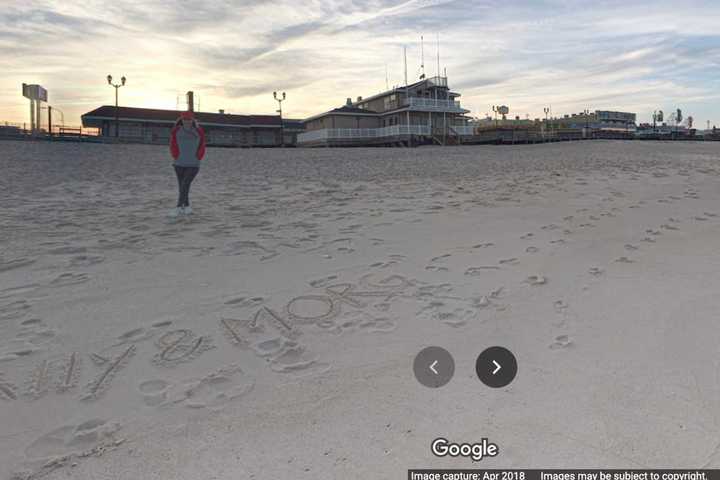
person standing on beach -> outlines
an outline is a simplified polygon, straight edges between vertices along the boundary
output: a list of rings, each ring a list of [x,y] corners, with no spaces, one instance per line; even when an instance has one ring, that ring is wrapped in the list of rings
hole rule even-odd
[[[200,161],[204,158],[206,145],[204,132],[195,119],[192,112],[187,111],[182,113],[171,132],[170,151],[173,158],[173,164],[178,181],[179,193],[177,207],[170,212],[170,217],[176,217],[181,214],[190,215],[192,211],[189,201],[189,195],[190,185],[199,171]]]

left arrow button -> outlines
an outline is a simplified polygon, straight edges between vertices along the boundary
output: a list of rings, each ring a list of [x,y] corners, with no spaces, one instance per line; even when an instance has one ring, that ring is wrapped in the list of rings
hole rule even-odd
[[[422,349],[416,356],[413,363],[413,371],[415,376],[420,383],[430,388],[438,388],[443,386],[448,383],[454,374],[455,366],[453,358],[448,351],[441,347],[433,346]]]

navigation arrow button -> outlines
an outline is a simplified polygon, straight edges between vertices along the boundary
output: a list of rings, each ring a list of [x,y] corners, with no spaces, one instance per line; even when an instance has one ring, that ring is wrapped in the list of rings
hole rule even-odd
[[[413,363],[413,371],[416,378],[421,384],[430,388],[438,388],[443,386],[448,383],[454,374],[455,368],[454,360],[448,351],[443,348],[435,346],[423,348],[416,356]]]
[[[476,373],[479,379],[486,385],[492,388],[501,388],[510,384],[514,379],[517,373],[518,369],[517,361],[514,355],[508,349],[498,346],[494,346],[483,351],[478,357],[476,363]]]

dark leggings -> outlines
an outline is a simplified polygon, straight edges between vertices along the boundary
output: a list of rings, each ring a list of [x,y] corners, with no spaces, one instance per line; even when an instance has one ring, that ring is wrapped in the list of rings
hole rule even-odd
[[[199,167],[190,167],[174,166],[178,182],[179,192],[179,197],[177,205],[179,207],[184,207],[189,206],[189,192],[191,183],[199,171]]]

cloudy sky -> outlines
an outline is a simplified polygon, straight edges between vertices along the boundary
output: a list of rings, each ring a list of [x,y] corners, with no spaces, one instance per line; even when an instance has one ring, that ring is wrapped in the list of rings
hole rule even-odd
[[[708,120],[720,125],[720,1],[516,0],[371,0],[288,1],[231,0],[0,0],[0,121],[28,122],[30,109],[21,95],[21,83],[39,83],[49,90],[50,104],[64,111],[66,124],[79,124],[79,115],[103,104],[114,104],[114,93],[105,80],[106,74],[128,77],[128,85],[120,90],[121,105],[173,109],[184,92],[194,90],[202,111],[225,110],[232,113],[273,113],[277,107],[272,98],[273,90],[286,91],[285,117],[303,118],[343,104],[346,97],[367,96],[385,89],[387,75],[390,86],[404,83],[402,48],[407,46],[409,80],[415,80],[420,72],[420,36],[424,34],[426,73],[437,74],[436,42],[439,35],[441,69],[446,69],[451,88],[461,93],[462,104],[476,116],[484,116],[496,104],[508,104],[512,115],[542,117],[543,106],[551,105],[555,115],[581,111],[586,108],[635,111],[641,121],[649,121],[653,110],[681,108],[686,116],[693,115],[697,127],[705,127]]]

